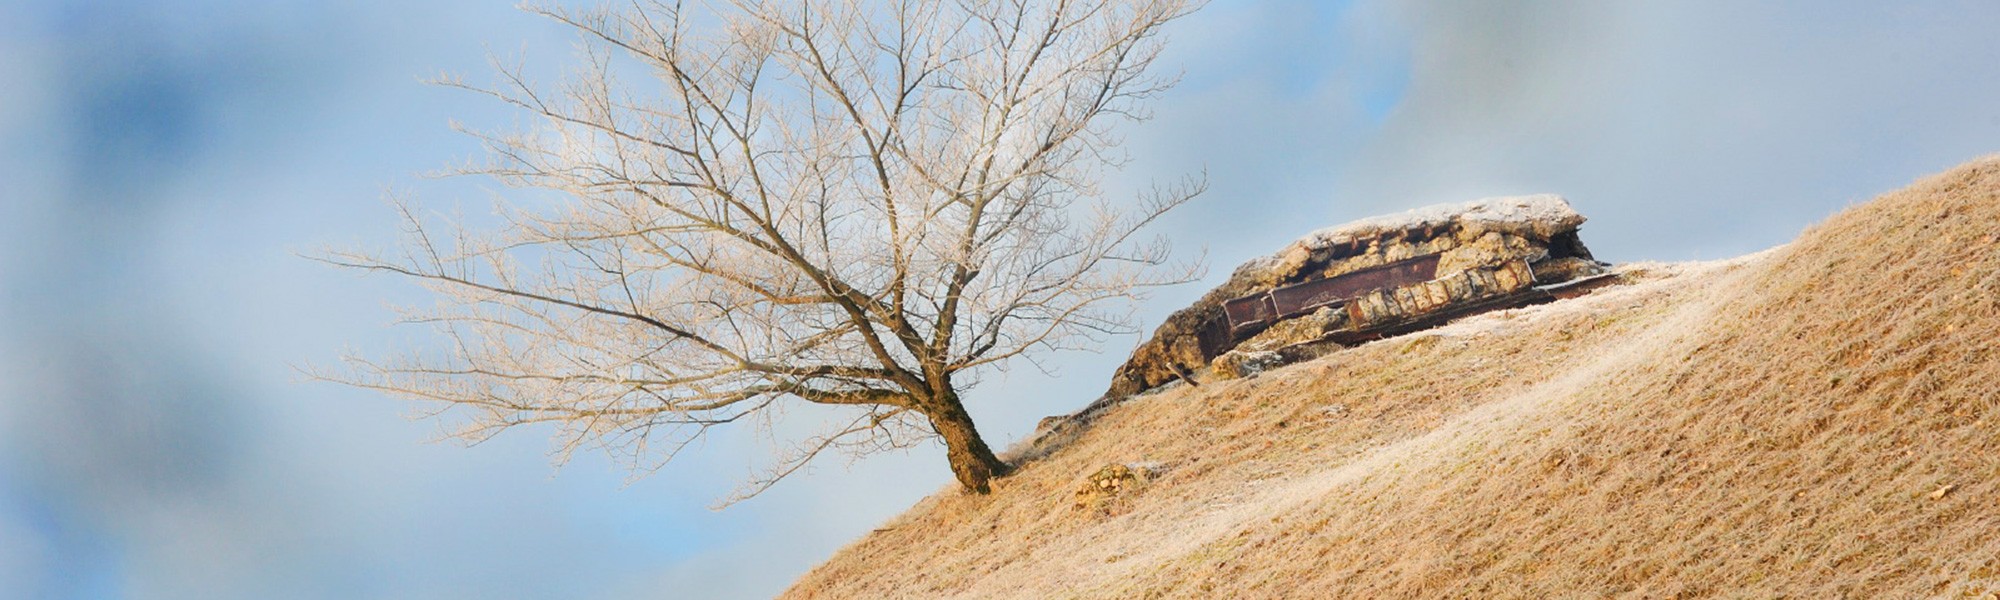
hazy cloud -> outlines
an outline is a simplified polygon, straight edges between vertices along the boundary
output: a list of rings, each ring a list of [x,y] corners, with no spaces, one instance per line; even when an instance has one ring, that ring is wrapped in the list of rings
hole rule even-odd
[[[2000,22],[2000,7],[1987,3],[1804,3],[1468,2],[1450,6],[1415,2],[1397,8],[1419,33],[1412,39],[1416,73],[1408,97],[1383,132],[1343,167],[1345,195],[1422,202],[1482,194],[1551,191],[1568,194],[1592,220],[1585,239],[1614,259],[1723,257],[1777,244],[1840,207],[1990,151],[2000,127],[2000,106],[1988,101],[2000,91],[2000,45],[1981,32]]]

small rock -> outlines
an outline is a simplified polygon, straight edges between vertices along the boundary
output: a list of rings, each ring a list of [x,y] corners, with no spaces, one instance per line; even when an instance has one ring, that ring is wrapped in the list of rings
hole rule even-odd
[[[1277,352],[1269,351],[1231,351],[1217,358],[1212,364],[1211,375],[1218,380],[1234,379],[1252,376],[1282,365],[1284,361],[1283,356]]]
[[[1052,432],[1067,423],[1071,418],[1067,415],[1053,415],[1044,418],[1039,421],[1035,431],[1037,435],[1042,435]]]
[[[1108,464],[1088,477],[1073,493],[1072,509],[1103,511],[1111,501],[1120,496],[1135,491],[1156,477],[1163,468],[1157,463]]]
[[[1933,500],[1939,500],[1950,494],[1952,492],[1958,487],[1957,484],[1948,484],[1929,494],[1929,497]]]

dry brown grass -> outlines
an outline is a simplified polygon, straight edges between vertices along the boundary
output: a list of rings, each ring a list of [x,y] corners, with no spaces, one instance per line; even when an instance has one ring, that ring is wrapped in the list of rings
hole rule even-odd
[[[1157,394],[1122,405],[1074,443],[1006,478],[990,497],[937,494],[804,576],[787,595],[800,598],[1511,597],[1972,597],[2000,587],[2000,293],[2000,160],[1989,157],[1848,210],[1782,248],[1724,263],[1626,267],[1641,282],[1558,304],[1484,316],[1424,334],[1386,340],[1249,379]],[[1143,461],[1165,465],[1158,478],[1096,511],[1077,511],[1070,494],[1080,480],[1107,464]]]

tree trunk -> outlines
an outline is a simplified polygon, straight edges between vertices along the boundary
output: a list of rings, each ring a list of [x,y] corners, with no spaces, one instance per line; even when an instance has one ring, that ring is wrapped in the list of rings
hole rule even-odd
[[[1011,467],[997,458],[977,432],[972,420],[954,393],[940,399],[941,407],[927,415],[946,445],[948,460],[956,478],[966,490],[981,494],[990,493],[989,481],[994,478],[1004,476],[1011,472]]]

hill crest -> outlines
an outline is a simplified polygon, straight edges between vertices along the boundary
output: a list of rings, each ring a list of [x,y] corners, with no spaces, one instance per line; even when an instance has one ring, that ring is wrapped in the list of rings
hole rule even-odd
[[[1578,299],[1475,317],[1430,331],[1382,340],[1252,377],[1142,396],[1106,412],[1074,442],[1027,464],[987,496],[934,495],[801,578],[788,597],[1233,597],[1892,596],[1969,595],[2000,591],[2000,468],[1990,459],[2000,442],[2000,375],[1993,348],[2000,320],[2000,162],[1987,157],[1846,210],[1785,246],[1726,262],[1619,266],[1629,283]],[[1102,501],[1076,501],[1111,464],[1143,467]]]

